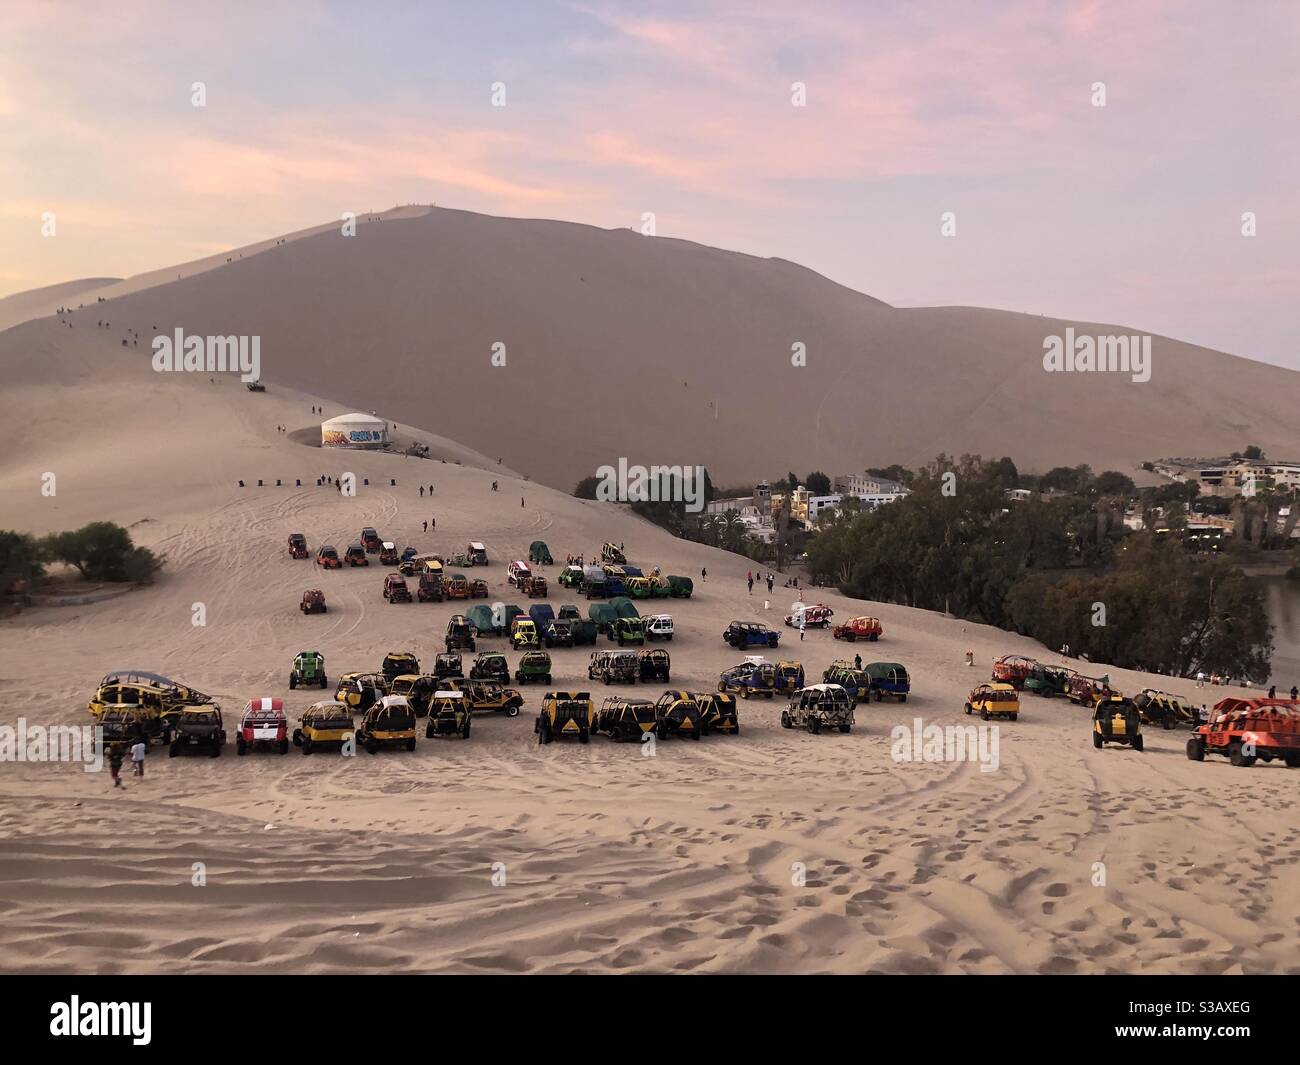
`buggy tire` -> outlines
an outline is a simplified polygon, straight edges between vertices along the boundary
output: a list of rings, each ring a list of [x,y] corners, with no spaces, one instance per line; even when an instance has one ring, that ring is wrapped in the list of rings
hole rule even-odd
[[[1139,733],[1132,737],[1131,745],[1136,751],[1141,752],[1144,750],[1144,740],[1142,735]]]
[[[590,735],[588,728],[582,728],[579,733],[579,742],[583,744],[589,743]]]
[[[1104,742],[1104,737],[1099,733],[1094,730],[1093,737],[1093,746],[1097,749],[1102,749]]]
[[[810,733],[815,735],[820,734],[821,728],[821,719],[815,716],[810,716],[808,720],[808,730]]]
[[[304,739],[303,733],[301,729],[295,729],[292,735],[292,739],[293,745],[301,747],[303,745]]]
[[[372,755],[376,754],[378,750],[378,744],[372,739],[367,739],[364,745],[367,752]]]
[[[1192,737],[1187,741],[1186,748],[1186,754],[1188,759],[1194,761],[1204,761],[1205,755],[1205,746],[1200,737]]]
[[[856,642],[856,634],[850,632],[845,634],[845,639],[849,642]]]
[[[848,734],[851,729],[851,724],[846,722],[842,723],[838,726],[840,733],[844,734]]]
[[[907,702],[907,695],[908,694],[904,693],[899,696],[899,701],[903,703]]]
[[[280,755],[284,755],[288,753],[290,744],[287,738],[286,739],[279,741],[278,750]]]
[[[792,728],[793,724],[788,712],[782,710],[780,722],[782,727],[788,729]]]
[[[178,745],[175,741],[169,745],[168,751],[169,757],[175,757],[178,753]]]
[[[1018,721],[1018,713],[1013,713],[1009,715],[1011,721]]]
[[[211,757],[215,758],[220,756],[222,752],[222,746],[224,745],[219,742],[214,742],[209,753]]]
[[[964,704],[964,713],[969,716],[972,712],[971,704],[968,702]]]
[[[323,674],[320,679],[319,687],[324,690],[327,686],[327,677]]]
[[[433,739],[436,735],[432,721],[430,721],[425,730],[426,739]]]
[[[297,682],[296,675],[291,674],[289,681],[289,686],[291,690],[295,690],[297,686]]]
[[[1235,741],[1229,745],[1229,759],[1232,765],[1239,767],[1246,768],[1252,767],[1257,759],[1253,756],[1247,756],[1242,753],[1242,746],[1239,741]]]
[[[505,709],[506,716],[511,718],[519,716],[520,707],[514,704],[510,704]]]
[[[1288,752],[1283,755],[1284,764],[1289,768],[1295,768],[1300,767],[1300,753],[1296,752]]]
[[[738,735],[740,732],[740,725],[738,721],[734,724],[733,735]]]
[[[701,736],[701,729],[698,727],[692,730],[692,739],[698,741]]]
[[[869,695],[873,695],[876,702],[881,702],[883,698],[883,694],[881,690],[877,688],[873,691],[869,690]]]
[[[987,708],[981,708],[980,716],[983,721],[988,721],[990,716]]]
[[[245,755],[247,752],[247,744],[241,735],[236,742],[237,754],[241,756]]]
[[[413,737],[407,741],[405,745],[405,749],[409,752],[415,751],[416,747],[416,739]]]

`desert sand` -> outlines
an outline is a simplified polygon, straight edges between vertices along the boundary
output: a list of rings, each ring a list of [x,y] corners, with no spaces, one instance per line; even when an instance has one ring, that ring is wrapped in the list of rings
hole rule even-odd
[[[917,467],[942,452],[1010,456],[1026,471],[1083,463],[1136,474],[1142,461],[1173,455],[1228,453],[1255,442],[1282,459],[1300,453],[1300,374],[1162,337],[1153,338],[1151,381],[1135,384],[1126,373],[1044,373],[1043,339],[1072,327],[1082,334],[1141,334],[1141,323],[1091,324],[979,308],[895,308],[784,260],[758,258],[680,240],[545,220],[499,218],[440,208],[410,207],[358,219],[355,236],[343,237],[337,223],[119,283],[86,295],[115,297],[107,315],[119,340],[122,328],[262,337],[262,374],[270,384],[312,392],[345,409],[385,409],[391,419],[432,429],[564,491],[622,455],[635,463],[704,464],[719,487],[741,484],[787,471],[845,473],[897,462]],[[805,344],[806,366],[792,366],[795,343]],[[505,366],[492,364],[496,344],[504,345]],[[78,302],[68,297],[47,302],[48,309]],[[37,344],[37,335],[24,331],[17,343]]]
[[[1087,710],[1025,695],[1021,720],[1000,726],[1000,767],[892,761],[890,727],[963,723],[963,696],[1003,652],[1059,659],[1027,639],[904,607],[861,603],[818,591],[839,617],[875,612],[886,627],[881,643],[848,647],[823,632],[783,632],[780,656],[801,659],[811,676],[842,655],[902,661],[914,679],[909,702],[860,705],[852,734],[812,736],[779,728],[779,702],[742,702],[740,737],[658,743],[654,757],[604,739],[538,747],[532,729],[540,688],[518,718],[479,718],[469,742],[423,739],[412,754],[168,758],[154,747],[145,779],[114,793],[107,777],[69,765],[0,763],[0,969],[10,972],[596,972],[1296,973],[1300,835],[1293,816],[1296,776],[1278,765],[1243,770],[1184,758],[1185,733],[1148,729],[1146,752],[1092,748]],[[696,578],[695,597],[662,606],[674,616],[673,686],[707,690],[740,656],[720,640],[733,618],[779,625],[792,593],[745,590],[749,560],[674,538],[617,506],[583,501],[535,481],[543,473],[563,481],[584,461],[566,422],[595,427],[587,378],[562,402],[566,369],[553,368],[516,394],[467,369],[465,380],[376,361],[391,339],[365,332],[374,315],[358,297],[353,336],[329,310],[348,301],[305,275],[319,235],[74,313],[71,328],[47,316],[0,333],[7,411],[22,424],[0,456],[0,527],[42,532],[112,519],[167,559],[158,583],[97,604],[32,609],[0,622],[2,723],[86,723],[85,704],[103,673],[127,666],[170,674],[218,697],[229,719],[253,696],[283,697],[292,719],[321,693],[287,690],[292,655],[303,647],[323,650],[330,675],[377,668],[387,650],[412,650],[431,663],[452,604],[389,605],[381,598],[382,567],[325,573],[283,551],[288,532],[345,546],[365,524],[425,552],[486,543],[493,600],[518,601],[505,582],[506,564],[543,538],[558,558],[622,541],[632,562]],[[288,330],[294,300],[315,289],[319,310],[290,364],[264,359],[270,391],[254,396],[233,377],[152,374],[144,338],[182,318],[192,332],[239,332],[230,308],[271,329]],[[428,442],[433,459],[321,451],[276,428],[310,437],[317,403],[329,413],[375,407],[401,425],[400,438]],[[608,692],[584,679],[589,648],[555,651],[555,687]],[[1212,703],[1222,690],[1109,668],[1124,691],[1152,684]],[[934,311],[928,336],[962,336],[995,312]],[[774,422],[755,462],[809,466]],[[257,302],[259,264],[293,254],[305,257]],[[315,485],[316,476],[349,470],[371,482],[352,499]],[[331,612],[305,618],[296,607],[304,588],[323,587]],[[609,321],[610,358],[649,323]],[[702,269],[722,253],[639,242],[648,255],[696,255]],[[354,374],[339,362],[352,337],[369,345]],[[880,310],[882,336],[923,314]],[[1245,384],[1259,422],[1279,397]],[[753,260],[757,275],[798,277],[796,267]],[[614,244],[639,237],[583,231],[579,239]],[[872,316],[871,301],[843,290],[835,297]],[[1043,443],[1089,460],[1069,435]],[[470,277],[461,291],[428,299],[478,299]],[[845,422],[845,408],[828,400],[826,425]],[[57,474],[57,495],[40,495],[45,472]],[[552,605],[571,601],[550,572]],[[207,626],[191,625],[192,604],[206,605]],[[487,437],[465,430],[478,420],[500,429]],[[655,698],[660,686],[608,691]],[[140,331],[140,347],[120,346],[126,328]],[[1246,364],[1261,381],[1285,372]],[[555,315],[552,346],[569,322]],[[729,320],[748,319],[739,297]]]

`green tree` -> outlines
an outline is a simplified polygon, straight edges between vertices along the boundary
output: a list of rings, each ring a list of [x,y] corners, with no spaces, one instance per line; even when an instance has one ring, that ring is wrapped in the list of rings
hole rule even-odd
[[[148,549],[135,546],[127,530],[111,522],[94,522],[79,529],[49,535],[43,542],[43,552],[50,560],[63,562],[76,568],[85,579],[98,581],[142,583],[152,579],[162,563]]]
[[[5,592],[13,588],[34,582],[45,576],[41,548],[29,534],[0,530],[0,592]]]
[[[808,474],[805,484],[810,493],[816,496],[827,495],[831,493],[831,481],[828,475],[818,470]]]
[[[1136,486],[1131,478],[1119,471],[1109,470],[1097,475],[1092,484],[1093,491],[1100,495],[1107,496],[1120,496],[1127,497],[1133,495],[1136,491]]]

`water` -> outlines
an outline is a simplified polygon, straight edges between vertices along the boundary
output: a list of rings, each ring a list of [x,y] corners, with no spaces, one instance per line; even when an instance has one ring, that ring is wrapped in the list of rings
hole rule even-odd
[[[1266,610],[1273,625],[1275,650],[1272,659],[1272,676],[1270,682],[1277,685],[1280,694],[1288,691],[1292,685],[1300,685],[1300,582],[1288,580],[1280,576],[1255,578],[1264,589]]]

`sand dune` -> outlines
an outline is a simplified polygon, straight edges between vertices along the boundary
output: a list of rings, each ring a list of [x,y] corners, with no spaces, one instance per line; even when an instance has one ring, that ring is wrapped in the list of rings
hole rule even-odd
[[[1047,374],[1042,369],[1043,339],[1072,326],[1082,334],[1140,333],[1141,322],[1116,327],[963,307],[896,309],[785,261],[752,257],[677,240],[557,222],[495,218],[450,210],[412,208],[379,221],[362,219],[354,237],[341,237],[338,225],[322,226],[227,264],[222,257],[113,286],[103,312],[118,327],[262,336],[264,378],[277,385],[309,391],[349,408],[382,409],[394,420],[420,426],[483,451],[544,482],[566,489],[620,455],[634,462],[705,464],[719,484],[795,471],[851,472],[870,464],[926,462],[941,451],[1010,455],[1027,470],[1082,462],[1132,471],[1143,460],[1170,454],[1225,453],[1255,442],[1277,455],[1300,454],[1294,411],[1300,401],[1300,374],[1164,338],[1154,338],[1152,380],[1136,384],[1126,374]],[[791,366],[795,343],[806,344],[807,366]],[[495,344],[505,344],[506,366],[491,363]]]
[[[1289,814],[1296,778],[1285,769],[1188,763],[1181,733],[1150,732],[1147,753],[1091,749],[1087,711],[1027,696],[1022,720],[1001,728],[1001,768],[891,761],[890,726],[961,721],[964,690],[985,671],[963,666],[968,646],[982,665],[1007,650],[1045,654],[1030,641],[907,608],[880,606],[887,637],[862,653],[906,662],[915,680],[909,703],[864,705],[852,734],[815,737],[779,728],[777,704],[743,703],[741,737],[660,742],[652,759],[627,744],[535,745],[536,689],[521,717],[479,719],[470,742],[421,740],[415,754],[168,759],[155,749],[145,781],[114,794],[106,777],[68,766],[0,763],[0,969],[25,972],[662,971],[815,972],[1296,972],[1297,931],[1290,903],[1300,886],[1300,833]],[[252,695],[280,695],[295,714],[319,695],[286,689],[292,653],[318,646],[331,673],[377,667],[385,651],[405,647],[431,659],[451,605],[388,606],[380,596],[381,568],[324,574],[282,552],[288,531],[345,544],[364,523],[424,551],[486,541],[492,597],[509,600],[504,563],[540,537],[561,555],[621,540],[634,561],[708,578],[689,602],[674,602],[673,685],[707,689],[738,656],[719,639],[731,618],[777,620],[791,594],[746,594],[747,560],[677,540],[622,510],[523,481],[485,456],[462,464],[370,454],[335,455],[295,443],[275,426],[309,427],[315,397],[141,372],[136,355],[103,330],[33,321],[0,337],[0,356],[32,429],[0,457],[0,526],[44,530],[111,518],[168,558],[160,583],[93,606],[36,609],[0,623],[0,692],[6,721],[83,722],[86,697],[105,670],[131,665],[174,674],[216,695],[232,715]],[[792,642],[788,629],[781,650],[817,672],[847,649],[822,632]],[[556,651],[556,686],[588,687],[582,649]],[[372,483],[351,500],[313,482],[344,464]],[[305,619],[295,605],[304,586],[324,587],[331,613]],[[1200,695],[1190,684],[1112,670],[1124,689],[1155,683]],[[303,479],[304,487],[235,488],[236,478]],[[41,472],[58,473],[56,497],[38,494]],[[193,603],[206,604],[207,626],[191,625]],[[828,595],[840,615],[863,605]],[[1105,863],[1106,886],[1093,886],[1096,862]]]

